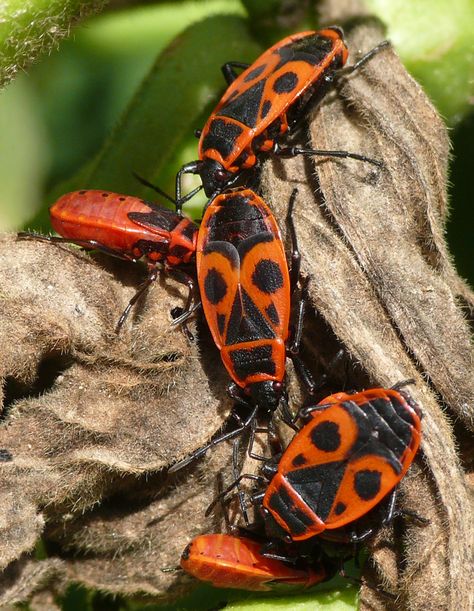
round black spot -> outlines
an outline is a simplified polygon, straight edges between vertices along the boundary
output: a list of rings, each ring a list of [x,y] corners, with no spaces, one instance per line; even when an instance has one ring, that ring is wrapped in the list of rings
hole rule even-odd
[[[267,100],[263,103],[261,113],[261,118],[264,119],[270,110],[272,105],[271,101],[269,100]]]
[[[120,198],[119,196],[119,201],[125,201],[126,198],[122,196]]]
[[[338,502],[334,510],[334,512],[336,515],[340,515],[346,510],[346,506],[344,503],[340,502]]]
[[[356,473],[354,481],[354,488],[359,497],[364,500],[371,500],[377,495],[380,490],[381,484],[381,473],[378,471],[362,470]]]
[[[307,460],[303,453],[302,455],[302,453],[299,454],[293,458],[292,463],[293,466],[297,467],[304,466],[307,462]]]
[[[279,264],[269,259],[261,259],[257,264],[252,275],[252,283],[261,291],[268,294],[274,293],[283,286],[283,277]]]
[[[88,192],[85,190],[81,190],[80,192],[79,190],[79,195],[84,195]]]
[[[109,193],[107,192],[103,192],[102,195],[102,197],[108,197],[109,195]]]
[[[211,268],[207,274],[204,283],[204,288],[207,299],[214,305],[217,305],[225,296],[227,292],[227,284],[221,273],[216,268]]]
[[[275,93],[280,94],[285,93],[289,93],[294,90],[298,82],[298,76],[293,72],[286,72],[276,79],[273,85],[273,89]]]
[[[334,452],[339,448],[341,441],[341,437],[339,431],[339,426],[337,423],[330,421],[324,421],[317,425],[311,432],[311,440],[317,449],[326,452]]]

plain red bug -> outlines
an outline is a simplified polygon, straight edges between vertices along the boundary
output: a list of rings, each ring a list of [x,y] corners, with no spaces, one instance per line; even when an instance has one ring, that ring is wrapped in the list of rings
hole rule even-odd
[[[176,267],[193,261],[196,249],[198,226],[190,220],[181,216],[166,208],[139,198],[100,190],[82,190],[65,194],[52,205],[49,212],[52,226],[62,237],[46,236],[29,233],[20,233],[18,237],[32,237],[45,241],[56,243],[73,243],[87,249],[97,250],[119,258],[135,262],[141,258],[145,258],[149,269],[148,279],[141,284],[118,321],[117,330],[122,326],[132,306],[156,278],[158,274],[157,263],[161,263],[168,274],[189,287],[189,295],[185,313],[190,312],[194,289],[194,282],[190,275]],[[185,314],[179,317],[181,321],[185,318]]]
[[[341,73],[351,72],[362,65],[388,43],[382,43],[370,51],[351,67],[342,69],[347,60],[348,52],[342,29],[336,26],[317,31],[308,31],[288,36],[271,47],[250,65],[234,62],[226,64],[221,68],[229,86],[200,133],[199,150],[199,159],[184,165],[178,173],[176,180],[176,197],[180,200],[181,178],[184,173],[200,174],[206,195],[212,197],[235,183],[242,171],[256,167],[259,155],[272,153],[284,156],[293,156],[298,154],[348,157],[372,163],[381,167],[381,163],[361,155],[344,151],[326,151],[296,147],[281,147],[283,136],[293,133],[309,109],[318,104]],[[237,75],[234,68],[244,68],[243,72]]]
[[[329,396],[317,405],[304,408],[300,415],[306,423],[296,434],[277,463],[267,463],[262,470],[263,477],[242,475],[220,496],[219,501],[245,477],[262,482],[268,480],[265,491],[254,496],[253,501],[261,504],[267,535],[294,541],[301,541],[317,535],[329,538],[342,538],[360,542],[375,531],[371,527],[363,533],[356,533],[354,523],[373,509],[391,493],[384,524],[393,519],[396,488],[410,466],[419,447],[421,436],[421,412],[415,401],[397,386],[391,389],[376,388],[353,394],[339,393]]]
[[[315,562],[311,567],[303,562],[293,565],[277,560],[265,557],[260,551],[262,544],[248,538],[222,534],[209,534],[196,537],[184,550],[181,560],[180,567],[199,580],[211,583],[214,587],[223,588],[234,588],[253,591],[264,591],[290,587],[309,588],[319,583],[327,578],[327,574],[322,564]]]

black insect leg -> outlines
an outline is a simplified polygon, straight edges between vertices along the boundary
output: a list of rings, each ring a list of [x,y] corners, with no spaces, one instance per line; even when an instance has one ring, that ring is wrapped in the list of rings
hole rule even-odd
[[[306,279],[302,286],[301,295],[298,305],[298,311],[296,320],[293,329],[292,340],[287,349],[287,354],[293,363],[298,376],[306,388],[309,394],[314,394],[317,385],[311,373],[299,355],[302,337],[304,321],[304,317],[306,306],[308,299],[307,287],[310,279]]]
[[[291,428],[296,432],[299,432],[299,427],[295,423],[296,418],[294,416],[290,411],[287,396],[282,396],[280,400],[281,414],[281,418],[284,423]]]
[[[260,554],[266,558],[280,561],[286,563],[290,565],[294,565],[298,562],[299,558],[298,556],[289,556],[278,551],[281,546],[281,542],[276,540],[269,540],[264,544],[260,550]],[[272,551],[275,549],[277,551]]]
[[[397,497],[397,489],[394,489],[388,498],[384,516],[381,521],[381,525],[385,526],[389,525],[397,514],[395,510],[395,506]],[[351,543],[357,544],[362,542],[366,540],[372,536],[378,531],[378,527],[371,527],[361,533],[357,533],[356,531],[352,531],[349,537]]]
[[[127,306],[120,317],[116,326],[115,331],[118,334],[120,331],[129,314],[131,309],[141,296],[147,291],[149,287],[156,279],[158,275],[159,271],[156,266],[150,266],[149,273],[148,277],[143,283],[139,285],[136,292],[129,302]]]
[[[264,485],[266,480],[263,477],[252,474],[242,474],[236,479],[213,500],[206,510],[205,515],[207,517],[210,515],[215,506],[219,503],[225,502],[227,495],[233,490],[238,487],[243,480],[247,479],[258,482],[259,484]]]
[[[175,205],[177,214],[182,215],[182,208],[183,200],[188,201],[189,194],[184,197],[186,198],[181,199],[181,184],[182,176],[188,173],[195,174],[199,174],[199,169],[201,162],[197,160],[198,161],[193,161],[186,164],[181,167],[176,176],[176,183],[175,187],[176,191],[176,196]]]
[[[248,68],[250,64],[246,63],[238,62],[226,62],[221,68],[224,77],[228,85],[232,84],[236,78],[238,78],[239,74],[235,72],[235,68],[244,70]]]
[[[272,459],[258,454],[253,451],[253,448],[255,444],[255,437],[256,433],[266,433],[268,438],[268,442],[270,447],[274,447],[277,443],[280,447],[279,438],[275,430],[273,420],[269,420],[267,427],[257,427],[254,420],[251,427],[247,452],[250,458],[267,463],[267,462]]]
[[[360,154],[339,150],[327,150],[303,148],[298,146],[286,147],[282,147],[276,142],[273,149],[273,153],[282,157],[293,157],[297,155],[310,156],[322,156],[326,157],[349,158],[369,163],[380,168],[385,168],[383,162]]]
[[[56,244],[67,244],[76,245],[88,250],[95,250],[122,260],[125,260],[136,263],[137,259],[127,255],[121,251],[115,250],[106,246],[101,243],[94,240],[84,240],[53,236],[47,236],[42,234],[31,232],[19,232],[16,236],[20,239],[31,239]]]
[[[173,473],[183,468],[198,458],[202,456],[211,448],[222,442],[232,439],[243,433],[252,423],[255,418],[258,408],[255,406],[246,420],[242,422],[242,424],[235,429],[214,439],[194,452],[189,456],[171,466],[168,471],[169,473]]]
[[[178,205],[175,199],[174,199],[159,187],[150,182],[146,179],[141,176],[137,173],[133,171],[132,173],[135,178],[142,184],[153,190],[163,197],[168,201],[176,206]],[[180,206],[181,206],[188,201],[195,195],[203,189],[202,184],[194,189],[181,199]],[[146,202],[148,203],[153,206],[153,202]],[[181,215],[181,208],[180,213]]]
[[[233,470],[234,482],[238,479],[240,474],[238,465],[239,455],[240,438],[236,438],[233,443]],[[250,523],[248,516],[245,497],[245,493],[241,489],[239,484],[235,487],[237,488],[240,507],[242,516],[247,527]],[[222,493],[222,490],[219,492]]]
[[[293,216],[294,204],[298,193],[298,189],[294,188],[290,197],[286,219],[291,242],[291,261],[289,265],[290,277],[290,286],[291,294],[293,294],[299,280],[301,261],[301,257],[298,246],[297,236],[294,224]]]
[[[416,380],[412,378],[404,380],[402,380],[393,385],[391,388],[393,390],[399,391],[409,385],[416,385]]]
[[[166,265],[164,269],[167,274],[180,283],[188,287],[188,294],[186,303],[180,315],[173,320],[173,325],[183,325],[198,308],[201,304],[199,299],[195,302],[196,294],[196,283],[194,278],[185,272],[174,267]]]
[[[380,43],[370,50],[359,59],[354,65],[345,67],[337,71],[337,77],[350,74],[359,69],[369,61],[377,54],[381,51],[387,48],[392,47],[390,41],[386,40]]]

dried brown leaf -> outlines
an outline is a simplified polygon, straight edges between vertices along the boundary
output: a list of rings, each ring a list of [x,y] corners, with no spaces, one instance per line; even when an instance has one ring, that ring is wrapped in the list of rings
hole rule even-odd
[[[203,444],[222,424],[231,407],[225,397],[226,374],[202,327],[199,344],[189,345],[178,330],[170,328],[170,308],[183,303],[180,288],[168,280],[157,283],[119,339],[113,333],[114,324],[138,282],[136,270],[45,245],[4,238],[0,265],[2,318],[0,333],[4,352],[0,373],[9,382],[7,399],[21,398],[11,405],[0,433],[0,447],[12,451],[13,462],[0,464],[0,497],[3,504],[1,563],[7,566],[0,589],[4,605],[23,600],[47,586],[58,589],[73,580],[114,593],[145,594],[161,599],[176,597],[193,583],[178,573],[162,573],[161,568],[176,565],[182,548],[195,534],[221,528],[214,520],[204,520],[203,510],[215,493],[215,473],[229,470],[230,448],[218,447],[208,459],[167,480],[165,467]],[[351,150],[384,160],[385,170],[351,160],[321,159],[274,161],[265,166],[262,186],[279,219],[284,219],[291,190],[298,185],[295,219],[313,310],[306,319],[304,353],[317,374],[342,344],[347,352],[345,367],[331,373],[331,388],[388,385],[410,377],[417,381],[412,393],[424,408],[422,452],[401,486],[401,506],[431,520],[425,528],[404,519],[381,531],[371,544],[372,580],[398,597],[393,609],[471,609],[472,501],[457,449],[460,442],[467,466],[474,388],[470,332],[463,308],[473,306],[472,294],[455,274],[444,240],[448,143],[445,128],[418,85],[409,77],[392,51],[385,50],[357,73],[346,79],[313,116],[308,141],[317,148]],[[356,28],[350,38],[351,48],[367,50],[383,36],[373,25]],[[40,534],[56,548],[56,556],[42,562],[26,557]],[[388,609],[392,603],[371,587],[363,586],[362,609]]]
[[[311,301],[371,384],[386,386],[411,377],[417,381],[413,393],[424,409],[422,454],[414,487],[409,476],[402,486],[404,505],[431,519],[430,527],[408,526],[402,573],[390,547],[376,545],[372,553],[383,584],[411,609],[442,608],[469,608],[471,592],[461,586],[471,580],[472,526],[471,501],[457,454],[451,419],[455,418],[471,429],[473,422],[474,381],[469,327],[452,288],[460,284],[453,281],[454,272],[443,237],[446,208],[446,174],[449,146],[445,127],[418,85],[409,77],[392,50],[385,50],[342,84],[339,92],[318,109],[311,124],[309,143],[316,149],[355,151],[383,161],[386,167],[382,172],[358,161],[329,159],[311,160],[293,159],[267,167],[264,180],[268,199],[282,217],[293,186],[298,186],[296,222],[302,253],[303,273],[310,277]],[[382,39],[381,33],[373,27],[357,27],[349,38],[353,48],[367,51]],[[312,352],[319,339],[310,327],[307,334]]]

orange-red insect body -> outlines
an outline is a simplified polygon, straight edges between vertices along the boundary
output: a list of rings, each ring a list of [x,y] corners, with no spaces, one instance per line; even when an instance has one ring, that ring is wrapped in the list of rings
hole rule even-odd
[[[195,254],[198,228],[196,224],[168,209],[135,197],[97,190],[82,190],[63,195],[50,209],[51,223],[55,231],[64,237],[82,245],[86,242],[91,242],[89,248],[98,248],[129,259],[137,259],[144,257],[152,264],[162,261],[174,266],[191,261]]]
[[[197,273],[204,313],[216,345],[220,349],[223,362],[234,382],[258,405],[262,405],[271,410],[276,408],[281,394],[285,370],[286,348],[290,311],[290,281],[286,257],[278,226],[271,212],[262,199],[249,189],[237,189],[217,196],[208,206],[202,220],[197,243]]]
[[[242,171],[256,166],[258,154],[272,151],[276,144],[300,119],[309,106],[313,106],[321,100],[329,88],[337,72],[347,62],[348,52],[341,28],[331,27],[318,31],[306,31],[288,36],[263,53],[258,59],[237,76],[232,71],[232,64],[225,65],[223,70],[230,84],[220,101],[211,114],[202,131],[199,144],[199,160],[185,166],[180,173],[187,172],[199,173],[206,193],[210,197],[230,185]],[[178,174],[178,200],[180,187]]]
[[[375,388],[355,394],[338,393],[328,397],[315,406],[307,409],[308,421],[294,437],[279,461],[277,470],[266,490],[263,500],[263,509],[268,532],[299,541],[353,524],[377,505],[395,488],[405,474],[413,460],[419,446],[421,434],[421,414],[416,402],[405,392],[392,389]]]
[[[294,566],[278,560],[266,558],[260,551],[262,544],[247,538],[233,536],[225,534],[211,534],[198,536],[186,547],[181,559],[181,567],[187,572],[202,581],[206,581],[219,588],[233,588],[254,591],[268,591],[279,587],[308,588],[326,579],[327,575],[322,565],[306,566],[302,563]]]

